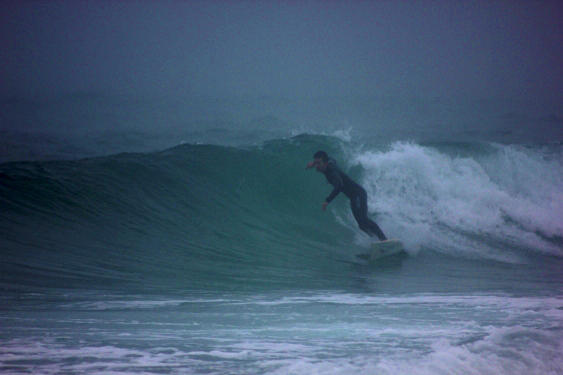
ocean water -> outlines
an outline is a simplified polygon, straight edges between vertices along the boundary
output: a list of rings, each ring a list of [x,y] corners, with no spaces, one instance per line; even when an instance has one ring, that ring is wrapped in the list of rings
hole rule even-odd
[[[326,98],[304,101],[272,98],[157,100],[121,98],[83,93],[60,98],[5,99],[0,106],[0,371],[15,374],[140,373],[185,374],[563,374],[563,115],[560,108],[516,101],[422,100],[382,98]],[[323,175],[304,168],[318,149],[325,149],[368,193],[369,212],[389,237],[402,239],[408,256],[370,265],[355,256],[368,248],[371,240],[358,229],[343,195],[335,199],[324,213],[320,205],[331,190]]]

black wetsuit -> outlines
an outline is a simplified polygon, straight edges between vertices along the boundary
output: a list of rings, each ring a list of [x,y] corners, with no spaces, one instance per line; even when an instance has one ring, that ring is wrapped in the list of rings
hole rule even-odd
[[[334,188],[331,193],[325,200],[329,203],[342,191],[350,200],[352,213],[358,224],[360,229],[371,236],[376,235],[381,241],[386,240],[385,236],[377,224],[367,217],[368,208],[367,207],[367,194],[364,188],[355,182],[347,175],[338,168],[334,159],[329,159],[324,174],[328,181]]]

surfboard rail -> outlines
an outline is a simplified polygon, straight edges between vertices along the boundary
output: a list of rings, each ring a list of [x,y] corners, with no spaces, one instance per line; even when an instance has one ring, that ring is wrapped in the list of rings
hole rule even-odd
[[[401,241],[397,239],[390,239],[388,240],[375,242],[371,244],[369,253],[362,254],[358,254],[357,257],[366,260],[370,262],[376,261],[382,258],[386,258],[386,257],[399,254],[404,253],[404,247]]]

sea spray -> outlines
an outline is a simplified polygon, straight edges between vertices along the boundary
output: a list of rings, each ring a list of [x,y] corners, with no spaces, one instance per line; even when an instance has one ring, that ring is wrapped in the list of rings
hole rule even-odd
[[[514,247],[561,256],[563,252],[560,244],[552,242],[554,238],[561,237],[563,223],[559,218],[561,201],[563,167],[554,159],[543,160],[542,149],[531,150],[530,155],[514,151],[511,146],[491,145],[488,156],[481,155],[481,146],[476,147],[475,155],[451,156],[434,147],[422,146],[415,143],[397,142],[385,150],[361,151],[351,160],[351,164],[359,164],[363,170],[361,182],[368,192],[370,212],[376,213],[384,226],[390,227],[393,232],[402,234],[407,247],[416,253],[423,247],[469,257],[488,257],[504,261],[514,261],[518,259],[509,249]],[[510,165],[518,165],[519,169],[510,171]]]

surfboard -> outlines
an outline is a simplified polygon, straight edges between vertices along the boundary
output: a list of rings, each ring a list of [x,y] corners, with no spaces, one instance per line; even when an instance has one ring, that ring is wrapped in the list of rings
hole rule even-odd
[[[385,257],[393,255],[398,254],[404,253],[403,245],[401,241],[397,239],[392,239],[388,240],[376,242],[371,244],[370,252],[365,254],[357,254],[358,257],[366,260],[372,262]]]

